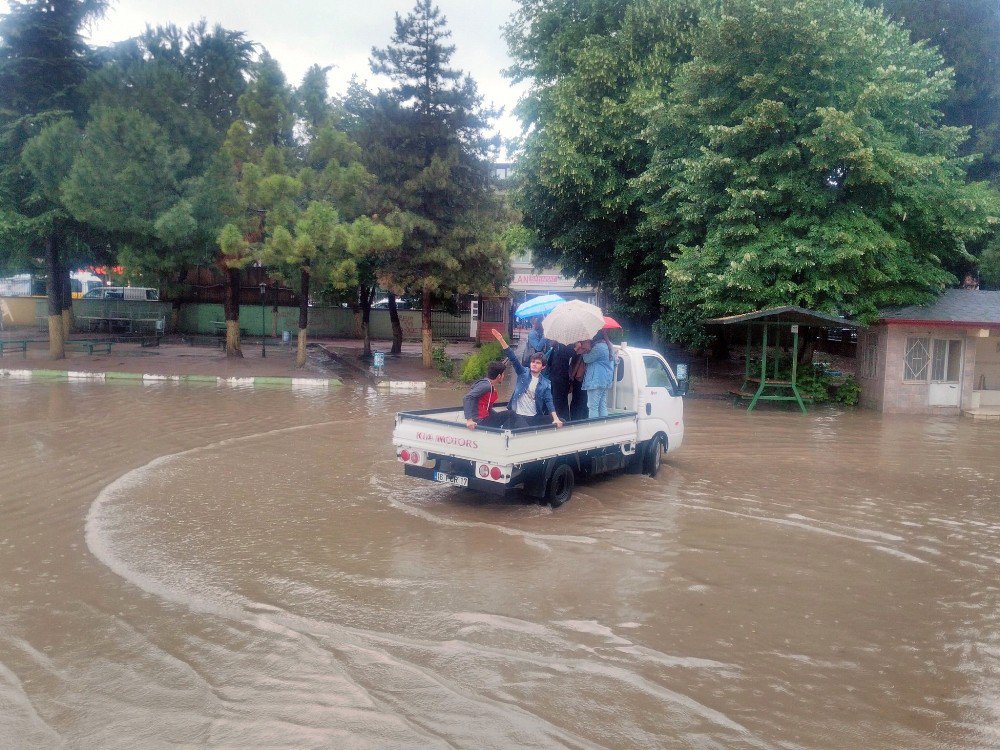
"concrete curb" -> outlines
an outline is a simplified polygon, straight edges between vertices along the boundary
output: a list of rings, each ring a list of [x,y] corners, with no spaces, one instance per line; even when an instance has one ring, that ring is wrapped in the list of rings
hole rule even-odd
[[[389,381],[383,380],[376,383],[377,390],[386,390],[392,392],[405,392],[424,391],[427,387],[426,381]]]
[[[325,352],[329,357],[373,382],[376,388],[381,391],[398,392],[405,392],[424,391],[427,387],[427,381],[413,381],[385,380],[373,374],[370,369],[349,358],[343,356],[338,352],[322,343],[316,343],[315,346]]]
[[[167,375],[120,372],[81,372],[57,370],[24,370],[0,369],[0,378],[48,380],[127,381],[146,383],[176,382],[181,383],[191,382],[212,383],[221,386],[264,387],[285,386],[295,388],[325,388],[342,385],[342,381],[336,378],[324,379],[319,378],[265,377],[221,377],[201,375]]]

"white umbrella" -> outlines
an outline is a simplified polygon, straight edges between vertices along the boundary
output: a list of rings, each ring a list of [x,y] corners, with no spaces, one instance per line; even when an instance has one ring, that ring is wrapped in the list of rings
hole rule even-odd
[[[577,300],[573,300],[558,305],[543,319],[543,331],[546,338],[566,344],[570,344],[583,340],[589,340],[601,330],[605,325],[604,315],[599,307]]]

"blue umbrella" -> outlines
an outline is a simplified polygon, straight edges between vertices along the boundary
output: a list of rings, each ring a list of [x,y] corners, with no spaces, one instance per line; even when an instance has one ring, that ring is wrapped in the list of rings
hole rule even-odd
[[[566,302],[563,298],[556,294],[549,294],[530,299],[521,304],[516,310],[515,317],[520,320],[537,316],[543,316],[549,313],[559,304]]]

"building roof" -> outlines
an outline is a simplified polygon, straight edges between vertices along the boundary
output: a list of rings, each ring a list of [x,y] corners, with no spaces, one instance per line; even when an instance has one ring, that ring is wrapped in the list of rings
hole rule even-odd
[[[701,321],[705,325],[718,325],[780,323],[795,324],[823,328],[856,328],[860,325],[849,320],[835,316],[817,312],[796,306],[784,306],[737,315],[715,318]]]
[[[888,324],[913,323],[961,324],[985,327],[1000,327],[1000,291],[989,291],[966,289],[950,289],[944,291],[934,302],[927,305],[914,305],[880,311],[879,320]]]

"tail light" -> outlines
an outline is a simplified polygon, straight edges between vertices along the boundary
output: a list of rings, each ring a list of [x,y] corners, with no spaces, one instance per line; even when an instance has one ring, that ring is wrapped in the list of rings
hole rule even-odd
[[[506,482],[510,481],[513,469],[513,466],[497,466],[486,463],[477,463],[476,472],[480,479],[501,482]]]
[[[401,462],[415,464],[420,464],[423,460],[422,454],[418,451],[411,449],[404,449],[399,450],[398,458]]]

